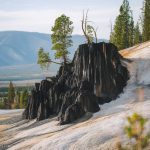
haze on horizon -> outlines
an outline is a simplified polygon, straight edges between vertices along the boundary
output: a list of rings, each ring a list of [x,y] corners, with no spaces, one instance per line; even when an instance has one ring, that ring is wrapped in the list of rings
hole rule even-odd
[[[63,0],[56,1],[50,0],[43,0],[45,1],[39,0],[0,0],[0,31],[6,31],[10,30],[23,31],[36,32],[47,33],[51,33],[51,28],[54,24],[54,20],[60,15],[64,13],[65,15],[69,16],[74,23],[74,30],[73,34],[82,34],[81,26],[81,22],[83,10],[85,10],[89,9],[89,14],[88,16],[89,20],[93,22],[94,27],[98,27],[98,38],[102,38],[109,39],[110,32],[111,26],[111,21],[113,24],[115,19],[118,14],[120,5],[121,5],[123,0],[112,0],[108,2],[109,1],[99,0],[75,0],[77,1]],[[133,12],[134,20],[136,21],[138,20],[141,13],[141,9],[143,4],[143,0],[129,0],[131,9]]]

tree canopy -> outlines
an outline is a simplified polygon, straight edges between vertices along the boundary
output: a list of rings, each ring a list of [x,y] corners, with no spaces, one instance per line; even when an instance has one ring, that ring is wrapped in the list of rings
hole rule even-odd
[[[71,37],[72,37],[71,35],[73,31],[73,25],[72,27],[73,22],[69,20],[71,19],[70,18],[66,16],[63,14],[55,20],[55,23],[53,27],[52,28],[52,32],[53,32],[51,36],[53,46],[52,49],[53,50],[57,51],[55,53],[55,57],[56,59],[60,59],[63,60],[64,65],[66,62],[67,64],[68,58],[69,57],[67,57],[69,53],[68,48],[71,47],[73,42],[72,43]]]
[[[140,30],[139,23],[137,21],[137,23],[134,30],[134,44],[137,44],[142,42],[142,34]]]
[[[110,42],[114,43],[118,48],[119,50],[122,49],[127,48],[133,45],[134,41],[134,23],[133,19],[132,12],[130,9],[129,3],[128,0],[123,0],[123,3],[120,8],[119,12],[120,12],[116,19],[114,27],[112,32],[110,36]]]
[[[44,49],[42,48],[40,48],[38,52],[38,62],[37,62],[41,67],[42,69],[47,68],[48,68],[50,61],[49,53],[48,52],[44,52]]]
[[[143,30],[143,41],[147,41],[150,40],[150,0],[144,0],[143,13],[143,26],[142,24]]]
[[[8,91],[8,97],[10,107],[11,105],[14,101],[15,95],[15,89],[13,84],[10,80]]]
[[[66,64],[68,61],[68,55],[69,53],[68,48],[71,47],[73,42],[72,43],[71,37],[72,37],[71,35],[73,31],[73,25],[72,27],[73,22],[69,20],[71,19],[63,14],[55,20],[55,23],[51,30],[52,32],[51,38],[52,42],[53,45],[51,49],[56,51],[55,53],[55,57],[56,59],[60,59],[60,62],[52,61],[50,57],[48,52],[44,52],[46,51],[42,48],[41,47],[38,51],[38,59],[37,63],[41,66],[42,69],[48,68],[50,63],[62,64],[62,63]]]

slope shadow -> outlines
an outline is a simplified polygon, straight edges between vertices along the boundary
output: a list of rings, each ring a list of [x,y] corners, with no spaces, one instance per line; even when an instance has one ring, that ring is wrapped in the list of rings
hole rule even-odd
[[[91,113],[86,113],[83,117],[78,119],[70,124],[66,125],[64,125],[65,127],[61,129],[52,131],[47,133],[43,133],[31,136],[27,136],[22,138],[16,139],[11,141],[6,144],[1,144],[0,146],[0,150],[2,149],[3,150],[2,148],[5,148],[6,149],[11,147],[24,141],[29,140],[35,137],[45,136],[51,134],[59,132],[71,127],[79,123],[85,122],[85,121],[89,119],[94,115]],[[32,128],[37,127],[41,125],[50,122],[48,121],[53,121],[57,118],[52,118],[54,119],[49,120],[51,119],[46,119],[46,122],[45,120],[41,121],[38,121],[33,124],[32,123],[29,127],[23,128],[22,129],[23,130],[32,129]],[[21,130],[20,128],[19,130],[21,131]]]

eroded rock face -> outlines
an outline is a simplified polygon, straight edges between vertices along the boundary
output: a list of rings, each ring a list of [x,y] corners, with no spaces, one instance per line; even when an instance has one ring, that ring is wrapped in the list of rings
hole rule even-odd
[[[73,60],[71,63],[64,66],[61,66],[56,76],[42,81],[40,85],[36,84],[36,88],[32,90],[30,99],[29,99],[27,107],[22,116],[27,119],[32,119],[37,118],[37,120],[47,119],[50,115],[58,115],[58,119],[60,122],[60,124],[64,124],[69,123],[83,116],[87,112],[95,112],[100,111],[99,104],[103,104],[111,101],[115,99],[122,92],[125,85],[129,77],[126,67],[122,66],[121,61],[121,57],[116,48],[113,44],[109,43],[93,43],[90,45],[84,44],[79,46],[79,48],[76,52]]]

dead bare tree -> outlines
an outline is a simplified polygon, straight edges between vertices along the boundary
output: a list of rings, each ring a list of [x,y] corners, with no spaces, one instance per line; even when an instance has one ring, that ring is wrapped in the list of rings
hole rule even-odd
[[[90,43],[90,40],[88,35],[87,34],[87,19],[88,9],[85,16],[84,11],[83,12],[83,17],[81,23],[82,21],[82,30],[86,39],[88,44]]]
[[[86,39],[88,44],[92,43],[95,37],[95,39],[97,44],[97,30],[98,28],[95,29],[93,26],[88,24],[88,23],[92,21],[88,21],[88,10],[87,10],[85,15],[84,10],[83,13],[83,17],[81,21],[82,23],[82,30],[84,35]]]

